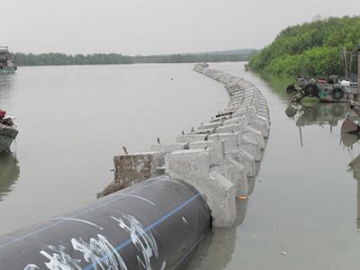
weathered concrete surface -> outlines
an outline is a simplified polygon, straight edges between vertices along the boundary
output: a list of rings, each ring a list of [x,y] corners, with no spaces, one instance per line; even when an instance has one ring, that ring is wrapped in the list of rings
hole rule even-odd
[[[151,151],[156,152],[161,152],[170,153],[174,151],[184,150],[184,149],[188,148],[188,143],[175,143],[171,144],[156,144],[151,146]]]
[[[197,130],[207,130],[211,127],[216,129],[205,138],[209,141],[223,141],[224,159],[214,165],[219,173],[234,184],[235,189],[235,193],[243,195],[250,195],[253,189],[254,178],[257,174],[259,169],[259,165],[266,147],[266,142],[269,136],[270,124],[269,110],[265,99],[260,91],[252,83],[217,70],[212,70],[206,65],[195,65],[194,70],[223,83],[229,94],[231,99],[227,107],[222,110],[217,117],[210,120],[209,124],[201,125]],[[229,180],[235,176],[225,175],[225,170],[232,170],[239,174],[241,169],[237,170],[233,168],[239,168],[239,165],[244,168],[245,174],[240,173],[240,179],[238,182]],[[196,143],[197,146],[204,147],[200,143]],[[227,165],[218,165],[222,163]],[[211,124],[218,124],[217,126]]]
[[[190,149],[196,149],[209,150],[210,152],[210,162],[211,164],[215,164],[219,162],[223,159],[224,159],[224,141],[222,140],[217,140],[213,141],[207,140],[209,141],[201,141],[190,143],[189,146]]]
[[[164,166],[164,153],[160,152],[145,152],[143,153],[138,153],[126,155],[120,155],[114,157],[115,172],[115,178],[114,180],[119,182],[126,187],[131,185],[135,182],[140,181],[154,177],[158,176],[158,168]]]
[[[234,185],[227,179],[215,170],[211,169],[210,162],[210,157],[209,150],[204,150],[197,149],[193,150],[181,151],[174,152],[169,155],[169,166],[170,176],[183,180],[195,187],[204,197],[210,209],[213,220],[213,225],[216,227],[229,227],[233,225],[236,217],[235,194],[236,196]]]
[[[102,192],[98,194],[98,198],[99,197],[107,195],[148,179],[161,175],[163,171],[159,169],[165,165],[164,152],[145,152],[143,153],[139,153],[124,155],[115,156],[114,159],[115,174],[115,178]]]
[[[224,149],[224,140],[215,140],[213,141],[209,140],[209,141],[190,143],[190,149],[200,149],[209,151],[210,167],[218,172],[232,183],[233,183],[237,194],[243,194],[247,187],[248,176],[246,168],[243,163],[242,163],[237,160],[232,156],[228,155],[225,156]]]
[[[238,149],[238,133],[218,133],[216,134],[212,134],[208,136],[208,140],[211,141],[223,140],[224,148],[224,152],[226,153],[230,151],[233,151]]]
[[[193,133],[189,133],[187,134],[181,135],[177,137],[176,142],[180,143],[185,142],[185,143],[189,143],[197,141],[201,141],[205,140],[205,138],[209,135],[205,134],[199,134]]]
[[[229,157],[233,159],[241,164],[243,164],[245,168],[246,174],[248,177],[252,177],[256,176],[257,172],[255,164],[255,159],[252,155],[248,153],[243,149],[240,149],[236,150],[227,152],[225,156],[228,158]]]
[[[216,122],[200,125],[198,128],[198,130],[214,130],[220,126],[222,124],[221,121],[220,122]]]

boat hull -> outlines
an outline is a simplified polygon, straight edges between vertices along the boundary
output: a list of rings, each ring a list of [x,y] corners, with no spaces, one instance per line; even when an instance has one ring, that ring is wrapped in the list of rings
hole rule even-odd
[[[360,132],[360,127],[352,120],[348,118],[346,118],[343,122],[341,127],[341,131],[342,133],[359,134]]]
[[[0,74],[9,74],[16,73],[14,72],[18,69],[15,67],[11,67],[7,68],[3,67],[4,68],[0,69]]]
[[[18,130],[12,127],[7,126],[2,124],[0,124],[0,153],[2,152],[6,152],[10,151],[10,147],[13,141],[16,137],[18,133]]]
[[[15,72],[15,70],[5,70],[7,71],[2,70],[1,69],[0,74],[14,74]]]

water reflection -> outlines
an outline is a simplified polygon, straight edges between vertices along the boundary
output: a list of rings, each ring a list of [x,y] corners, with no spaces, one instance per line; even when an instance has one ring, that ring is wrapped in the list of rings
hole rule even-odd
[[[353,173],[353,178],[358,181],[357,182],[357,228],[360,229],[360,154],[352,160],[348,165],[348,171],[349,171]],[[342,133],[341,135],[341,139],[344,146],[351,150],[353,149],[353,145],[359,141],[360,139],[360,135],[355,135],[346,133]]]
[[[355,143],[360,140],[360,135],[345,133],[342,132],[341,135],[341,140],[343,145],[347,148],[352,150]]]
[[[318,126],[329,125],[331,129],[341,121],[341,122],[348,117],[354,120],[360,118],[354,111],[350,109],[348,103],[318,103],[312,106],[308,106],[299,104],[291,104],[286,108],[285,112],[288,117],[294,119],[296,124],[299,127],[301,146],[303,146],[301,128],[303,126],[320,125]],[[360,154],[348,164],[349,168],[348,171],[351,171],[355,180],[357,180],[357,228],[360,229]],[[353,150],[354,144],[360,142],[360,134],[352,134],[341,132],[341,143],[349,150]]]
[[[0,154],[0,201],[2,200],[5,195],[11,191],[11,187],[18,178],[20,173],[20,169],[16,157],[10,154]]]
[[[294,118],[297,126],[319,125],[323,125],[327,124],[331,126],[337,126],[338,122],[339,121],[345,118],[350,114],[355,116],[355,114],[349,107],[347,103],[318,103],[313,105],[290,104],[285,111],[286,115],[291,118]]]
[[[331,132],[333,127],[338,125],[339,121],[341,121],[347,117],[358,118],[358,115],[354,111],[350,109],[347,103],[317,103],[313,105],[307,105],[290,103],[288,107],[286,108],[285,113],[288,117],[294,119],[295,123],[299,128],[299,132],[301,148],[303,146],[302,133],[301,127],[306,126],[318,125],[319,126],[329,125]]]
[[[13,89],[14,83],[15,74],[1,74],[0,77],[0,101],[3,100],[9,100],[10,98],[11,89]]]
[[[237,199],[236,203],[237,215],[236,220],[232,228],[214,228],[206,237],[200,244],[200,245],[192,259],[185,269],[189,270],[225,269],[227,265],[231,260],[235,250],[237,238],[237,228],[243,223],[247,211],[248,201],[247,199],[243,200]],[[250,177],[249,182],[249,188],[250,186],[249,196],[253,192],[255,184],[255,179]]]

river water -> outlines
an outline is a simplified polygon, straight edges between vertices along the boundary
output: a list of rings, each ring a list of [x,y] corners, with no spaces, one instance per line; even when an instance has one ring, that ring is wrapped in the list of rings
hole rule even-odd
[[[123,145],[131,152],[148,151],[158,137],[165,143],[174,142],[177,135],[207,121],[226,105],[229,99],[223,85],[193,71],[193,64],[179,64],[153,65],[34,67],[22,67],[15,75],[0,76],[0,107],[15,115],[20,132],[16,142],[12,147],[13,156],[0,156],[0,235],[11,231],[82,206],[96,199],[96,195],[113,179],[113,156],[122,152]],[[349,109],[344,105],[319,105],[308,107],[289,107],[286,97],[277,93],[281,88],[278,83],[267,83],[255,74],[244,71],[243,63],[217,63],[209,66],[244,78],[253,82],[264,94],[270,107],[271,127],[270,135],[258,176],[253,180],[255,189],[247,201],[238,201],[238,217],[236,225],[230,229],[214,230],[202,243],[187,269],[360,269],[360,234],[357,220],[360,215],[360,188],[356,179],[357,157],[360,152],[360,145],[356,140],[342,142],[340,127]]]

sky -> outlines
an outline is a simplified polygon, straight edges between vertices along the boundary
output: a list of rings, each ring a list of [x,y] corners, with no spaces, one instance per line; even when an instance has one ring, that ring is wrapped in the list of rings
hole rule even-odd
[[[290,26],[312,21],[319,16],[322,18],[360,15],[360,0],[344,0],[340,1],[318,0],[176,0],[0,0],[2,28],[2,35],[0,45],[8,46],[12,52],[33,53],[40,53],[57,52],[69,54],[117,53],[127,55],[145,55],[202,52],[254,48],[261,49],[270,44],[282,30]]]

